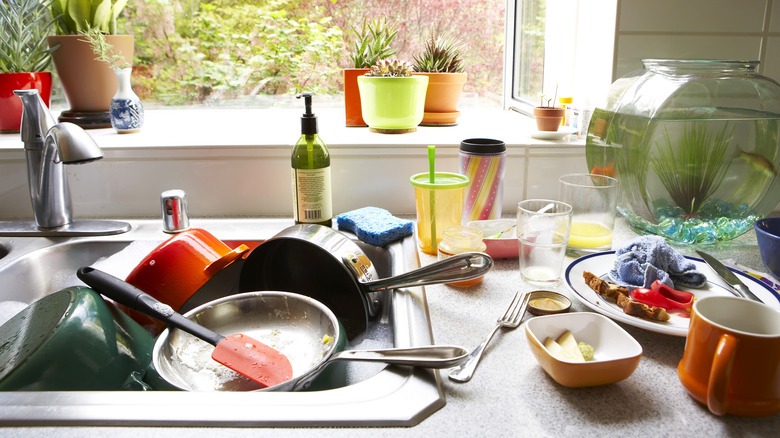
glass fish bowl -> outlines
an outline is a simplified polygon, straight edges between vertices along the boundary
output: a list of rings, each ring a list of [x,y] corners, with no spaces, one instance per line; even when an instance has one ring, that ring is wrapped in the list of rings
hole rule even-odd
[[[777,175],[780,164],[780,83],[757,73],[758,61],[684,60],[644,59],[644,69],[618,79],[610,89],[606,104],[594,110],[586,138],[586,159],[591,173],[616,177],[620,180],[621,192],[618,210],[627,218],[631,228],[642,234],[658,234],[678,243],[697,244],[730,240],[751,229],[754,222],[772,211],[780,201],[780,180]]]

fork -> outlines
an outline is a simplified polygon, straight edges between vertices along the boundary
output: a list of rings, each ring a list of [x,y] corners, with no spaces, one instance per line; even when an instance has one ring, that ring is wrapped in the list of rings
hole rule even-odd
[[[448,374],[449,378],[454,381],[463,383],[467,382],[471,379],[482,356],[487,346],[499,328],[503,327],[513,329],[519,326],[528,303],[528,298],[531,294],[526,294],[521,298],[520,292],[518,291],[503,316],[497,320],[497,324],[486,339],[468,355],[464,361],[459,365],[451,369]]]

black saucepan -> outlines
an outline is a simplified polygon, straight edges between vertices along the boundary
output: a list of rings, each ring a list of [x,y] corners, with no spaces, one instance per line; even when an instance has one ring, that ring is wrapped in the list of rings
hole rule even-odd
[[[352,239],[340,232],[320,225],[308,224],[288,227],[250,252],[243,266],[239,283],[239,292],[273,290],[294,292],[314,298],[332,310],[344,326],[350,340],[367,329],[368,321],[377,314],[381,297],[380,292],[392,288],[411,287],[462,281],[483,276],[493,265],[492,257],[482,253],[464,253],[397,276],[380,279],[371,261],[365,253]]]

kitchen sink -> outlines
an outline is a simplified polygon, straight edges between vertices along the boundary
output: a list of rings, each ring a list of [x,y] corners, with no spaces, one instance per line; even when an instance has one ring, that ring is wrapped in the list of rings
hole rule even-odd
[[[362,363],[366,367],[341,379],[342,386],[314,391],[292,392],[207,393],[203,392],[144,391],[0,392],[0,425],[123,425],[146,426],[412,426],[445,405],[439,373],[433,370]],[[160,242],[171,236],[162,232],[160,221],[131,221],[132,231],[120,235],[101,237],[0,239],[0,301],[20,301],[29,303],[67,286],[81,284],[74,274],[77,269],[119,252],[135,241]],[[433,341],[423,288],[403,288],[388,293],[384,308],[368,328],[370,348],[430,345]],[[207,230],[230,245],[241,242],[254,246],[292,224],[289,219],[196,220],[191,225]],[[414,237],[409,237],[381,248],[359,243],[374,264],[380,277],[392,276],[418,268],[419,262]],[[182,311],[223,295],[237,292],[237,275],[242,266],[238,261],[216,276],[186,303]]]

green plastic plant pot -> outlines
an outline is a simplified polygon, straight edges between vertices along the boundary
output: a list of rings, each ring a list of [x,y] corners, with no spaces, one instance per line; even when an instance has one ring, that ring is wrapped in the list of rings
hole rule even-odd
[[[424,76],[398,77],[372,77],[360,76],[358,78],[363,118],[371,130],[382,132],[412,132],[422,120],[424,115],[424,106],[428,82],[428,78]]]

